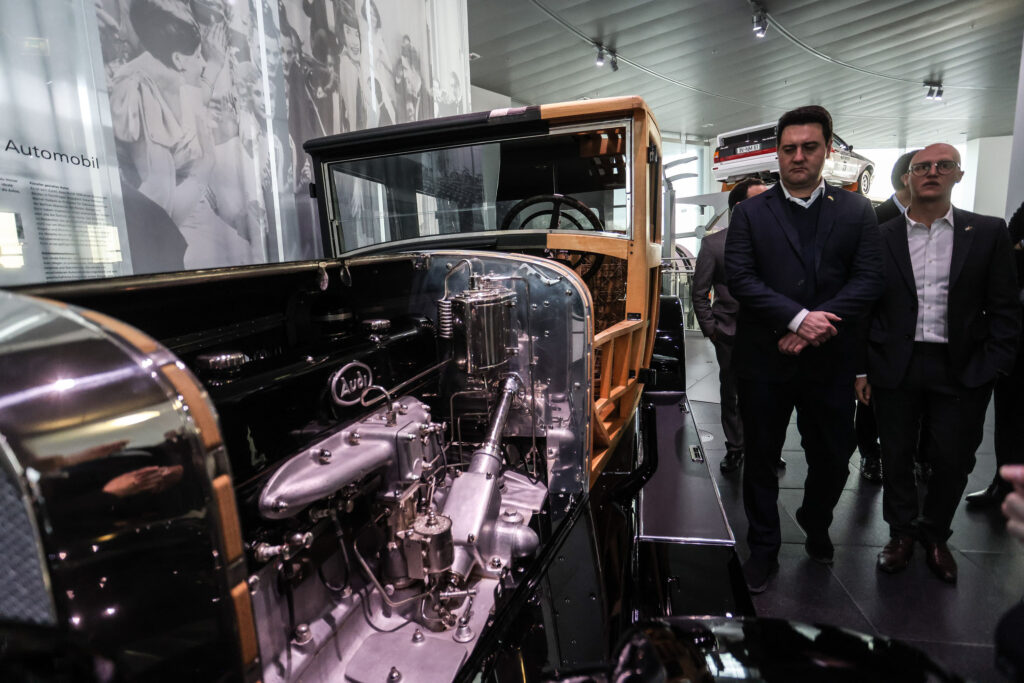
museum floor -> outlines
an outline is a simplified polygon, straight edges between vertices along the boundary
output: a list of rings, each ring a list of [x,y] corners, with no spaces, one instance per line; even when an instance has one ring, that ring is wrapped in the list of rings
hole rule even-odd
[[[1001,681],[993,660],[993,636],[998,617],[1024,595],[1024,546],[1007,534],[999,512],[968,512],[962,503],[954,520],[950,543],[959,567],[959,583],[953,586],[940,582],[927,568],[921,547],[917,548],[909,570],[897,575],[882,574],[875,567],[875,556],[888,539],[888,531],[881,514],[881,487],[859,477],[859,455],[855,452],[844,492],[836,510],[831,535],[836,548],[834,565],[828,568],[809,559],[803,550],[804,535],[792,517],[801,499],[806,468],[793,415],[783,455],[789,464],[780,478],[779,502],[783,544],[779,570],[765,593],[753,597],[757,615],[836,625],[871,634],[897,638],[919,648],[956,673],[975,681]],[[720,420],[718,369],[711,343],[696,335],[687,337],[687,391],[708,460],[717,481],[728,518],[736,537],[740,558],[746,558],[746,519],[743,511],[739,471],[723,476],[718,466],[725,452]],[[976,468],[969,481],[968,492],[986,487],[994,470],[992,412],[990,408]]]

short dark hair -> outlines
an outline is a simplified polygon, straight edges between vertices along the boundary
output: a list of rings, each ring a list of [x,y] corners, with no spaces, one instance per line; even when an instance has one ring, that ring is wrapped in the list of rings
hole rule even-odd
[[[920,149],[915,149],[904,154],[898,158],[893,167],[891,175],[891,182],[895,191],[902,191],[906,186],[901,177],[909,172],[909,167],[913,157],[922,150]]]
[[[129,20],[143,48],[168,67],[174,69],[173,54],[193,55],[201,43],[200,31],[197,23],[186,5],[165,0],[135,0],[129,10]]]
[[[831,145],[833,134],[832,118],[825,108],[818,105],[808,105],[785,112],[780,118],[777,125],[776,134],[777,142],[781,145],[781,139],[784,128],[795,125],[814,124],[821,125],[826,145]]]
[[[735,205],[747,198],[750,187],[766,185],[764,181],[759,178],[753,177],[740,180],[730,191],[728,197],[728,207],[731,211]]]

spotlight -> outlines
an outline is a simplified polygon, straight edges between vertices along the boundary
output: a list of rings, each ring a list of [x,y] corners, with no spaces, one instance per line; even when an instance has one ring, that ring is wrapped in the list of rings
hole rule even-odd
[[[761,38],[765,36],[768,26],[767,16],[764,8],[756,4],[752,19],[752,29],[756,37]]]
[[[925,82],[923,85],[928,88],[927,92],[925,96],[927,100],[941,101],[943,97],[943,88],[941,82]]]
[[[599,67],[603,67],[605,63],[605,49],[600,44],[597,48],[597,55],[595,61],[595,66]]]
[[[610,64],[612,71],[614,72],[618,71],[619,67],[617,59],[617,55],[615,53],[611,53]]]

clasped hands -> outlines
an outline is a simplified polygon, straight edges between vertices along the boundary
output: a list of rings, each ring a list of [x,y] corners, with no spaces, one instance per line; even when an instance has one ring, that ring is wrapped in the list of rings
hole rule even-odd
[[[835,336],[838,332],[833,323],[840,322],[841,318],[835,314],[825,311],[811,311],[805,316],[796,332],[789,332],[779,340],[778,347],[781,353],[794,356],[799,354],[809,345],[818,346]]]

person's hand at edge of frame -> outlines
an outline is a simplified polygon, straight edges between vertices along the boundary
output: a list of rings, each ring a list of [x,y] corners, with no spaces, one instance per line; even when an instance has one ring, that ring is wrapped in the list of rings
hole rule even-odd
[[[1013,491],[1006,496],[1002,505],[1003,514],[1007,517],[1007,530],[1024,544],[1024,465],[1005,465],[1000,468],[999,473],[1002,478],[1013,485]]]

